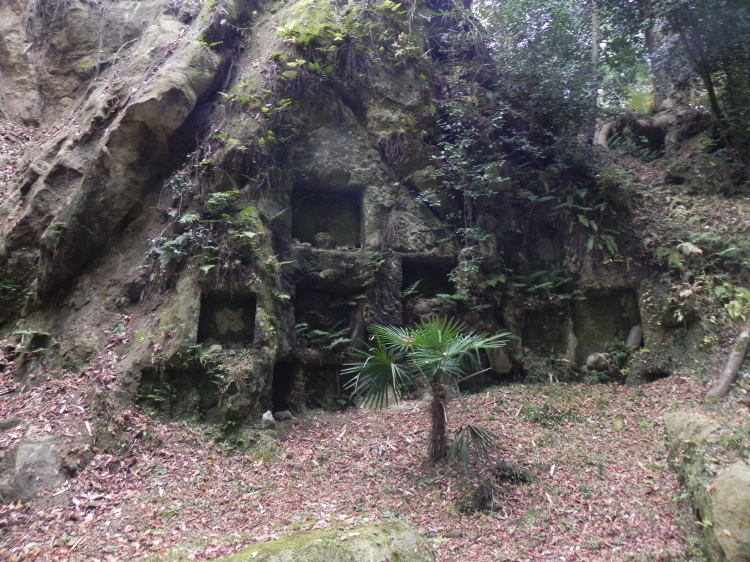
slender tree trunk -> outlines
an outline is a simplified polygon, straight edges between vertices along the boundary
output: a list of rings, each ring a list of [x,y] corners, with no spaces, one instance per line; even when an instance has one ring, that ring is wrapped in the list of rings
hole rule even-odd
[[[600,11],[599,0],[591,0],[591,83],[595,92],[597,92],[600,84],[599,60],[600,58],[600,36],[601,32],[600,25]],[[598,94],[594,92],[593,109],[591,113],[591,122],[588,128],[591,142],[596,144],[597,128],[597,117],[599,105]]]
[[[430,408],[432,425],[431,430],[428,453],[430,458],[433,462],[437,462],[445,457],[447,453],[447,423],[445,406],[446,402],[446,392],[443,386],[439,384],[439,388],[432,388],[433,396]]]
[[[729,391],[731,386],[735,380],[750,346],[750,323],[743,328],[734,345],[723,372],[706,396],[706,399],[710,401],[719,399],[725,396]]]
[[[598,0],[592,0],[592,6],[591,25],[592,29],[591,34],[591,50],[592,72],[595,78],[598,74],[599,64],[599,53],[600,31],[600,13]]]

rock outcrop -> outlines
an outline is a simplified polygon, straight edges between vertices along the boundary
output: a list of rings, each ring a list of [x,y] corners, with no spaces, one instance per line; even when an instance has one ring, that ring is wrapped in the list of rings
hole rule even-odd
[[[705,548],[711,560],[750,561],[750,466],[744,461],[736,461],[735,455],[722,446],[721,428],[715,421],[700,412],[669,412],[664,415],[665,427],[673,465],[683,483],[690,493],[696,513],[702,522]]]
[[[371,524],[353,528],[347,531],[333,530],[309,531],[283,536],[274,541],[260,542],[244,549],[237,554],[217,559],[217,562],[264,561],[269,562],[283,562],[303,559],[308,562],[357,562],[365,560],[406,560],[414,562],[433,561],[434,557],[426,540],[411,526],[399,521],[377,525]]]

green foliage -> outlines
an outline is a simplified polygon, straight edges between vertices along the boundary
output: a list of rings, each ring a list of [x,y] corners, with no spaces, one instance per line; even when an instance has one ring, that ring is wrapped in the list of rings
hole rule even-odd
[[[660,158],[663,156],[663,152],[661,151],[648,148],[648,141],[644,138],[642,143],[637,143],[632,139],[618,134],[614,134],[608,139],[607,144],[609,148],[618,153],[635,157],[644,162],[651,162]]]
[[[447,452],[440,447],[436,450],[434,443],[445,443],[445,405],[444,400],[446,385],[455,384],[463,377],[481,369],[482,361],[481,351],[505,346],[511,337],[506,331],[491,336],[481,333],[469,332],[464,324],[454,319],[435,318],[420,321],[415,327],[407,328],[392,326],[372,325],[369,329],[374,345],[370,349],[354,352],[359,361],[348,364],[341,374],[355,375],[345,387],[362,398],[363,403],[378,408],[386,407],[392,399],[398,401],[402,391],[406,388],[422,384],[432,389],[433,403],[431,407],[432,429],[430,440],[430,453],[433,460],[441,459]],[[469,430],[461,436],[480,447],[487,442],[482,441],[483,433]],[[457,454],[465,448],[459,443],[456,450]]]
[[[727,313],[732,320],[738,320],[747,321],[750,317],[750,290],[744,287],[740,287],[728,282],[724,283],[713,288],[714,295],[722,304]]]
[[[497,437],[490,432],[478,426],[468,424],[458,429],[449,449],[447,455],[448,462],[457,463],[463,467],[470,467],[475,465],[479,461],[489,459],[489,455],[496,445],[497,441]]]
[[[295,328],[298,338],[303,339],[307,346],[323,349],[329,351],[340,351],[351,343],[350,335],[351,330],[345,321],[334,322],[320,313],[314,313],[317,317],[318,321],[317,323],[318,327],[312,327],[306,322],[300,322],[296,324]]]
[[[517,275],[512,278],[511,283],[512,287],[520,291],[528,301],[533,303],[556,302],[568,300],[573,301],[586,299],[581,291],[576,289],[571,291],[565,291],[565,286],[573,279],[566,275],[565,270],[556,270],[552,271],[540,270],[527,275]]]
[[[250,206],[237,210],[241,192],[236,190],[214,193],[203,200],[203,207],[201,211],[188,211],[176,219],[173,227],[179,231],[170,236],[166,234],[150,240],[149,256],[155,265],[152,281],[160,275],[165,280],[171,278],[181,266],[190,260],[205,276],[220,270],[224,273],[238,270],[241,266],[246,265],[255,246],[255,240],[262,229],[255,207]]]
[[[680,69],[684,76],[686,68],[700,78],[707,95],[709,108],[716,119],[728,148],[740,162],[746,162],[750,154],[750,142],[747,137],[750,124],[750,48],[746,38],[750,33],[750,4],[744,0],[719,0],[708,3],[697,0],[660,0],[656,5],[655,15],[664,21],[665,32],[670,34],[678,40],[665,46],[665,64],[671,64],[670,73],[678,76]],[[680,66],[680,57],[684,57],[685,64]]]
[[[179,218],[179,223],[185,225],[194,225],[200,223],[201,219],[199,214],[195,212],[188,212]]]
[[[176,390],[172,384],[166,381],[159,381],[143,391],[138,396],[138,400],[139,408],[144,415],[151,417],[155,417],[167,414],[171,406],[177,395]]]
[[[402,300],[407,300],[411,298],[418,298],[420,294],[418,288],[418,287],[422,280],[417,280],[407,288],[403,290],[401,294]]]
[[[223,42],[224,41],[219,41],[213,42],[207,41],[204,35],[202,33],[198,35],[197,40],[199,44],[207,48],[213,49],[213,48],[218,46],[222,44]]]
[[[207,198],[204,204],[203,211],[208,218],[217,219],[231,211],[232,211],[240,193],[238,190],[231,190],[229,191],[213,193]]]
[[[176,397],[176,393],[172,385],[166,382],[163,382],[153,389],[151,393],[144,397],[160,405],[167,405]]]
[[[192,241],[190,234],[184,233],[172,239],[161,237],[150,240],[151,246],[148,254],[154,258],[161,269],[172,274],[179,263],[187,254]]]
[[[624,341],[616,340],[608,342],[605,346],[605,356],[607,359],[607,368],[599,370],[584,370],[583,382],[587,384],[594,384],[614,382],[622,383],[628,371],[623,370],[633,350],[628,347]]]
[[[610,360],[616,368],[620,368],[624,366],[630,356],[631,350],[626,344],[626,342],[619,340],[614,340],[606,344],[605,349]]]
[[[498,87],[513,104],[515,109],[523,112],[536,126],[547,129],[556,135],[578,135],[583,124],[593,123],[592,118],[595,113],[599,83],[598,76],[592,69],[591,52],[589,40],[591,15],[588,9],[589,3],[582,3],[571,0],[556,0],[541,2],[537,0],[516,0],[499,3],[492,0],[475,1],[475,9],[485,23],[493,55],[501,72]]]
[[[406,13],[400,10],[402,9],[402,3],[397,3],[390,0],[385,0],[380,4],[374,7],[374,11],[379,12],[397,12],[401,11],[402,14]]]
[[[433,388],[440,388],[450,380],[456,380],[473,367],[478,367],[480,361],[479,350],[502,347],[508,342],[509,334],[505,332],[490,336],[468,332],[465,325],[453,319],[433,318],[423,321],[414,328],[375,325],[368,328],[376,345],[366,351],[355,352],[362,361],[349,364],[343,373],[356,375],[348,385],[356,394],[360,394],[366,403],[378,408],[386,407],[391,398],[398,397],[402,389],[421,381]]]

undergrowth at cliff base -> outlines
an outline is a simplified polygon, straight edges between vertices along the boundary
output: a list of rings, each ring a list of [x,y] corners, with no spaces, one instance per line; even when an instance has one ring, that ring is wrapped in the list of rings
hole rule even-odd
[[[384,411],[351,410],[340,413],[311,412],[282,426],[275,446],[264,445],[263,451],[237,452],[220,447],[203,427],[180,423],[160,423],[135,411],[124,412],[114,421],[122,428],[120,445],[108,454],[95,447],[91,463],[75,478],[31,504],[14,503],[0,507],[0,557],[9,560],[129,560],[179,553],[194,560],[235,552],[242,546],[300,530],[331,528],[349,529],[361,523],[403,518],[416,525],[431,543],[439,560],[700,560],[693,517],[675,474],[669,468],[661,422],[664,411],[696,405],[705,389],[691,377],[675,376],[638,388],[609,385],[509,385],[457,399],[452,405],[450,428],[470,423],[484,427],[500,438],[499,453],[492,461],[526,476],[502,480],[488,512],[469,509],[477,483],[443,466],[424,463],[426,402],[408,401]],[[71,376],[43,381],[30,391],[3,401],[4,417],[20,417],[51,428],[72,415],[92,425],[98,421],[87,401],[77,392],[85,377]],[[114,380],[107,375],[116,360],[105,354],[100,367],[89,369],[84,376],[107,388]],[[0,434],[0,447],[7,449],[31,421]],[[740,424],[746,410],[736,403],[726,409],[737,413],[725,423]]]

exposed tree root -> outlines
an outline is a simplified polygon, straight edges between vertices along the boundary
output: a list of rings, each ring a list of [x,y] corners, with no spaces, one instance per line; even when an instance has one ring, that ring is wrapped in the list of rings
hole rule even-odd
[[[739,370],[744,360],[750,346],[750,324],[746,324],[737,339],[730,354],[726,365],[721,375],[706,396],[706,400],[717,400],[727,395],[732,385],[736,379]]]

